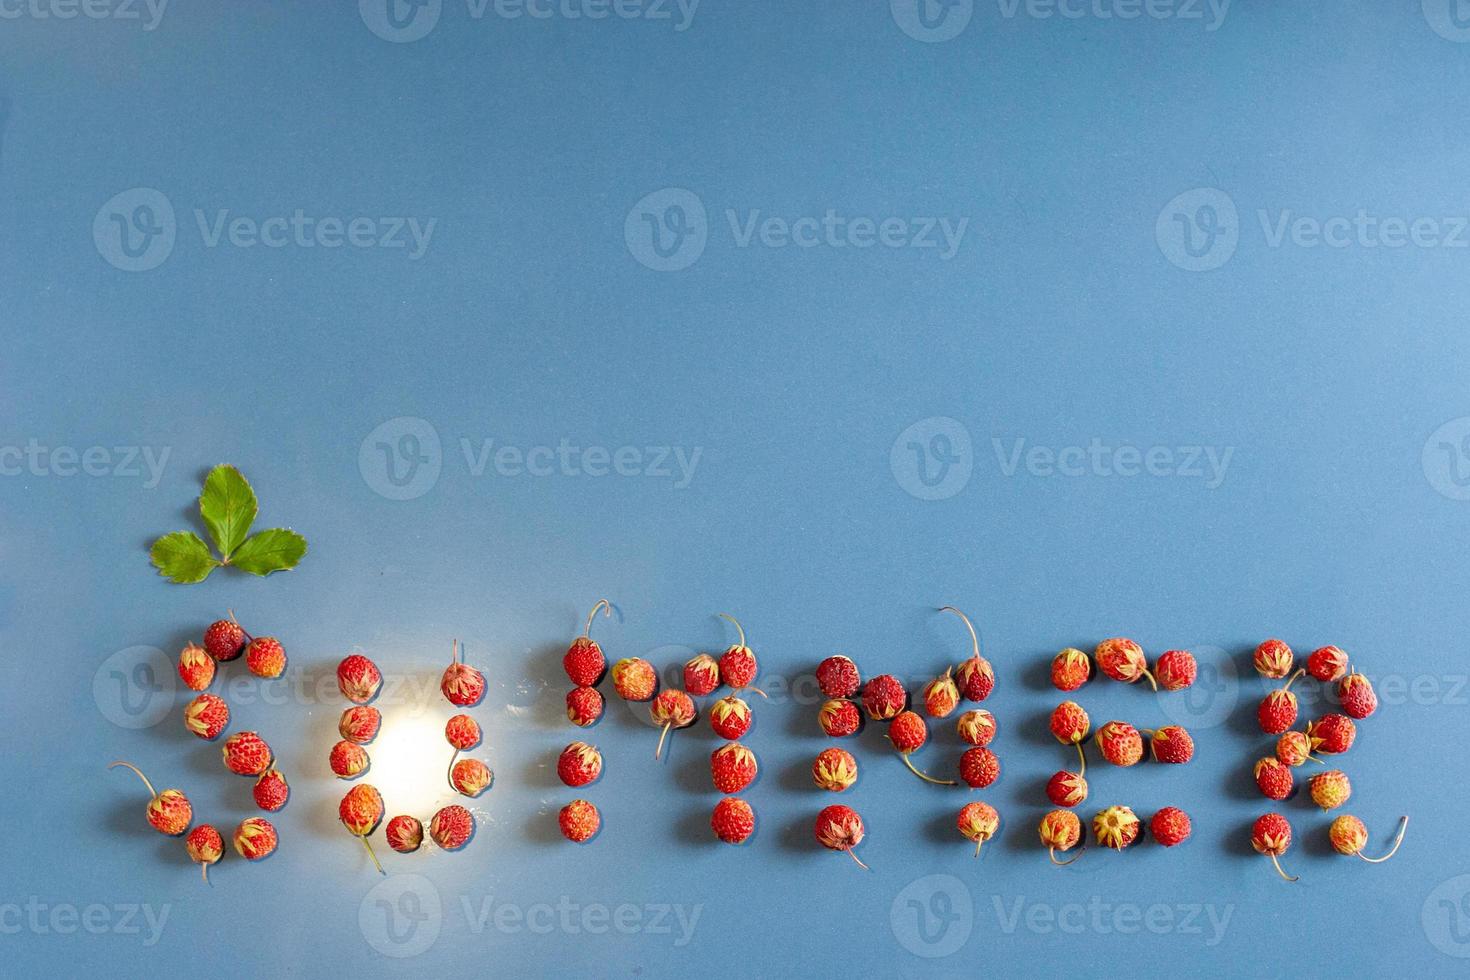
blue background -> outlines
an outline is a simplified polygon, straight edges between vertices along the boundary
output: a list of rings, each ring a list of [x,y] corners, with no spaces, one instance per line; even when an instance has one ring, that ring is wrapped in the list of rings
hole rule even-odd
[[[0,254],[4,262],[0,446],[167,448],[163,479],[18,471],[0,478],[0,672],[4,827],[0,949],[18,970],[125,974],[434,973],[519,962],[528,973],[664,976],[698,972],[1051,975],[1061,969],[1141,975],[1462,971],[1470,943],[1470,855],[1464,833],[1468,504],[1433,432],[1470,412],[1465,248],[1271,245],[1258,214],[1452,219],[1467,213],[1470,46],[1436,32],[1419,4],[1232,4],[1224,21],[1034,17],[982,2],[953,40],[922,43],[881,3],[701,3],[687,31],[669,21],[476,18],[449,0],[431,33],[407,44],[383,40],[351,4],[171,4],[156,30],[117,20],[8,19],[0,39]],[[605,752],[601,836],[580,848],[557,837],[555,754],[578,734],[561,716],[560,653],[603,594],[619,611],[593,628],[610,656],[648,655],[663,668],[733,641],[717,610],[742,618],[774,696],[754,703],[759,835],[742,850],[709,842],[708,727],[676,734],[667,763],[653,762],[654,730],[615,700],[589,737]],[[422,759],[428,786],[447,757],[435,732],[450,711],[432,686],[457,635],[492,682],[480,716],[497,785],[474,804],[481,828],[463,853],[379,854],[418,905],[385,895],[360,848],[334,822],[341,785],[324,762],[341,705],[329,677],[353,648],[430,694],[392,704],[375,752]],[[843,798],[866,818],[868,874],[811,841],[811,819],[832,798],[809,785],[808,764],[824,745],[807,673],[830,652],[919,681],[967,654],[969,638],[940,603],[967,609],[996,668],[1001,782],[978,795],[914,781],[871,725],[856,742],[863,777]],[[1119,634],[1200,654],[1200,689],[1166,697],[1102,681],[1079,692],[1094,721],[1182,722],[1196,731],[1198,758],[1184,769],[1095,770],[1084,818],[1110,802],[1189,809],[1195,836],[1181,849],[1090,850],[1070,869],[1051,868],[1035,839],[1045,777],[1072,758],[1045,733],[1050,654]],[[1402,812],[1414,817],[1400,854],[1379,867],[1333,855],[1306,793],[1279,807],[1296,825],[1289,886],[1248,846],[1249,822],[1265,809],[1248,771],[1271,742],[1256,730],[1249,650],[1265,636],[1346,647],[1385,700],[1343,761],[1377,853]],[[226,831],[252,812],[248,789],[177,721],[186,695],[129,648],[176,650],[226,609],[287,645],[295,691],[266,704],[259,686],[234,679],[235,727],[270,739],[294,788],[277,855],[255,867],[229,852],[203,888],[181,847],[147,828],[141,786],[106,763],[127,757]],[[220,460],[239,464],[261,494],[261,526],[294,525],[312,544],[299,570],[261,580],[223,570],[193,588],[165,584],[147,564],[147,543],[192,519],[200,475]],[[957,255],[921,248],[739,247],[725,213],[820,217],[830,208],[848,216],[970,219]],[[206,246],[194,209],[209,214],[435,218],[428,249]],[[460,443],[699,448],[694,477],[473,474]],[[1231,448],[1225,479],[1004,469],[1010,446],[1082,446]],[[707,209],[707,248],[685,270],[649,269],[623,225],[643,196],[667,187],[689,189]],[[140,186],[166,195],[177,215],[173,252],[146,273],[116,268],[92,222],[113,195]],[[1186,270],[1156,223],[1177,194],[1214,187],[1238,208],[1238,247],[1210,272]],[[439,477],[413,500],[390,500],[368,434],[422,418],[440,438]],[[901,432],[935,417],[972,441],[949,449],[971,474],[944,499],[920,499]],[[162,935],[59,930],[36,905],[168,907]],[[540,904],[637,910],[633,933],[530,928]],[[1003,812],[1003,831],[978,862],[952,828],[961,800],[982,796]],[[943,723],[916,761],[943,771],[959,749]],[[437,895],[441,916],[387,928],[381,901],[409,913]],[[118,710],[168,701],[161,724],[129,729]],[[700,915],[687,944],[674,917],[654,922],[658,904]],[[1304,718],[1327,708],[1312,684],[1301,684]],[[397,940],[437,934],[414,959]],[[501,926],[466,912],[507,906]]]

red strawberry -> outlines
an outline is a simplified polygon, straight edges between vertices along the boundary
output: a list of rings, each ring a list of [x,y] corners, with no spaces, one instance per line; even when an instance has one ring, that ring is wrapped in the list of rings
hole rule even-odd
[[[373,700],[378,694],[382,685],[382,675],[374,662],[365,656],[358,654],[353,654],[344,658],[338,665],[337,674],[339,690],[347,700],[360,704],[365,704]]]
[[[862,726],[862,715],[855,703],[842,699],[832,699],[825,702],[819,710],[819,721],[825,733],[832,737],[844,737],[856,733]]]
[[[287,664],[287,656],[282,646],[275,637],[258,637],[251,640],[246,649],[246,663],[250,672],[262,678],[271,679],[280,677],[285,671]]]
[[[755,816],[752,807],[741,798],[732,796],[721,799],[714,807],[711,818],[711,828],[717,838],[725,843],[734,844],[744,843],[754,832]]]
[[[659,687],[657,673],[649,662],[641,658],[624,658],[614,663],[611,673],[615,691],[625,700],[635,702],[650,701]]]
[[[682,690],[670,688],[660,692],[650,705],[650,719],[654,725],[663,727],[655,753],[655,759],[660,758],[662,747],[670,731],[687,727],[693,724],[698,715],[692,698]]]
[[[1288,799],[1294,793],[1294,776],[1290,767],[1273,757],[1263,757],[1255,763],[1253,774],[1257,785],[1264,796],[1278,801]]]
[[[905,711],[894,717],[890,725],[888,737],[904,763],[916,776],[928,782],[940,785],[958,785],[952,780],[941,780],[933,778],[915,767],[910,758],[911,754],[927,742],[927,726],[922,717],[913,711]]]
[[[476,705],[484,698],[486,684],[484,676],[479,670],[462,663],[455,662],[448,666],[441,677],[441,691],[446,699],[452,704],[463,707]]]
[[[595,687],[575,687],[566,694],[566,713],[569,720],[579,727],[588,727],[595,723],[600,717],[604,709],[604,698]]]
[[[274,757],[269,745],[254,731],[240,731],[228,737],[222,745],[222,755],[227,768],[238,775],[257,776],[269,768]]]
[[[178,673],[185,686],[191,690],[202,691],[211,684],[216,672],[216,664],[214,659],[208,655],[206,649],[190,642],[181,652],[178,665]]]
[[[231,615],[229,619],[216,621],[208,627],[204,636],[204,645],[207,652],[217,661],[224,662],[233,660],[240,656],[248,639],[248,635]]]
[[[856,760],[851,754],[841,748],[828,748],[819,753],[813,763],[812,771],[814,783],[819,787],[830,791],[842,792],[854,784],[858,776]]]
[[[1367,677],[1353,671],[1339,681],[1337,691],[1344,713],[1355,719],[1363,719],[1373,714],[1378,704],[1375,692]]]
[[[1091,662],[1086,652],[1070,647],[1059,652],[1054,658],[1051,665],[1051,682],[1058,690],[1071,691],[1078,689],[1089,680],[1091,672]]]
[[[735,618],[727,614],[719,613],[721,617],[730,621],[736,628],[739,633],[739,643],[728,648],[719,659],[720,678],[722,683],[737,691],[752,685],[757,675],[758,669],[757,657],[746,643],[743,628]]]
[[[951,677],[951,672],[947,669],[944,675],[927,683],[921,691],[921,698],[924,703],[926,713],[932,717],[939,718],[948,717],[958,706],[960,698],[958,687]]]
[[[1136,728],[1130,724],[1120,721],[1110,721],[1098,730],[1096,740],[1101,753],[1108,762],[1121,767],[1129,767],[1140,761],[1143,753],[1142,737]]]
[[[1264,733],[1278,735],[1286,731],[1295,724],[1298,713],[1298,700],[1296,695],[1288,689],[1304,671],[1298,670],[1283,687],[1267,694],[1258,708],[1258,723]]]
[[[1197,664],[1192,654],[1185,650],[1170,650],[1160,655],[1155,671],[1158,683],[1164,690],[1173,691],[1187,688],[1193,684],[1197,675]]]
[[[606,661],[600,646],[586,635],[575,639],[565,654],[563,660],[564,670],[574,685],[581,687],[593,687],[601,680],[606,668]]]
[[[268,812],[277,812],[285,806],[289,798],[289,786],[283,774],[275,769],[268,769],[257,780],[253,788],[253,798],[258,807]]]
[[[1181,764],[1189,762],[1192,758],[1194,750],[1194,744],[1190,735],[1183,727],[1170,725],[1162,727],[1152,732],[1150,738],[1151,750],[1155,760],[1162,763]]]
[[[1254,652],[1253,661],[1255,668],[1262,676],[1272,679],[1284,678],[1290,673],[1294,660],[1294,654],[1289,645],[1278,639],[1268,639],[1260,644]]]
[[[962,779],[972,788],[985,788],[993,784],[1000,774],[1000,764],[997,757],[990,749],[981,747],[972,747],[962,754],[959,765],[959,771]]]
[[[1096,647],[1094,656],[1102,673],[1114,680],[1126,683],[1134,683],[1143,678],[1147,678],[1153,688],[1157,690],[1157,683],[1147,669],[1147,663],[1142,649],[1138,644],[1130,639],[1118,637],[1105,640]]]
[[[446,739],[451,746],[458,750],[463,751],[472,748],[480,742],[482,736],[479,724],[470,716],[463,714],[459,714],[452,717],[447,721],[445,731]]]
[[[192,700],[185,708],[185,724],[189,731],[201,738],[208,740],[214,739],[228,727],[230,716],[228,704],[221,698],[212,694],[201,694]]]
[[[728,696],[716,702],[710,709],[709,717],[711,729],[722,738],[733,741],[743,737],[749,729],[751,722],[751,710],[743,699],[733,696]]]
[[[558,776],[566,786],[579,787],[587,785],[598,779],[602,772],[603,762],[599,751],[594,746],[578,741],[568,745],[559,756],[557,767]]]
[[[376,708],[369,706],[354,706],[344,710],[339,720],[339,733],[344,740],[360,744],[368,744],[374,740],[380,728],[381,722],[381,714]]]
[[[269,821],[258,817],[246,818],[239,824],[234,834],[233,841],[236,851],[244,858],[251,861],[263,859],[275,851],[278,841],[278,836],[275,828]]]
[[[718,660],[706,653],[700,653],[686,662],[683,669],[685,689],[692,696],[701,697],[713,693],[720,685],[720,673]]]
[[[1055,805],[1063,807],[1073,807],[1086,800],[1088,793],[1088,785],[1083,775],[1062,769],[1054,774],[1047,783],[1046,794]]]
[[[1347,653],[1335,646],[1326,646],[1316,650],[1309,656],[1306,670],[1316,679],[1325,683],[1337,681],[1348,672],[1349,666]]]
[[[1328,754],[1335,754],[1346,752],[1352,746],[1356,731],[1354,722],[1342,714],[1330,713],[1307,725],[1307,731],[1313,750]]]
[[[493,772],[479,759],[460,759],[451,767],[449,779],[451,786],[461,795],[472,798],[477,797],[493,783]]]
[[[844,851],[866,871],[867,867],[852,851],[864,839],[865,829],[860,815],[850,807],[839,805],[833,805],[824,808],[818,815],[814,827],[814,834],[819,843],[831,850]]]
[[[957,721],[956,727],[961,740],[968,744],[983,747],[989,745],[996,733],[996,723],[994,717],[989,711],[982,709],[973,709],[962,714]]]
[[[1280,865],[1279,857],[1289,849],[1292,838],[1292,830],[1289,821],[1281,814],[1267,813],[1256,820],[1252,828],[1252,846],[1259,853],[1270,856],[1280,876],[1289,881],[1297,881],[1296,877],[1287,875]]]
[[[1167,806],[1155,813],[1150,822],[1149,830],[1152,837],[1165,847],[1173,847],[1185,841],[1191,834],[1191,822],[1187,813],[1175,807]]]
[[[584,843],[596,835],[600,827],[600,815],[595,805],[586,800],[578,799],[569,803],[560,810],[558,818],[560,830],[565,838],[575,843]]]
[[[329,755],[329,766],[337,777],[343,779],[355,779],[364,773],[370,766],[370,760],[367,752],[359,745],[342,739],[331,748]]]
[[[1309,759],[1317,760],[1311,754],[1311,744],[1309,736],[1305,732],[1295,731],[1287,731],[1281,735],[1277,742],[1275,752],[1277,759],[1286,765],[1295,767],[1302,764]]]
[[[889,674],[881,674],[870,679],[863,689],[862,698],[864,708],[872,720],[891,720],[904,709],[907,702],[907,695],[902,685],[897,678]]]
[[[423,841],[423,825],[418,819],[408,815],[398,815],[389,820],[385,829],[385,836],[391,849],[400,853],[411,853],[418,850]]]
[[[960,664],[955,673],[955,679],[961,694],[965,700],[976,702],[984,701],[992,693],[995,683],[994,671],[990,663],[984,658],[976,655]]]
[[[441,808],[431,819],[429,835],[441,848],[447,851],[457,850],[465,846],[473,836],[475,829],[474,817],[465,807],[457,805],[451,805]]]
[[[857,666],[850,658],[840,655],[834,655],[824,659],[817,667],[816,676],[820,689],[829,698],[846,698],[856,693],[861,685],[860,675]]]
[[[737,793],[749,786],[758,775],[758,763],[755,754],[738,742],[730,742],[715,750],[711,755],[711,770],[713,782],[718,791],[725,794]]]

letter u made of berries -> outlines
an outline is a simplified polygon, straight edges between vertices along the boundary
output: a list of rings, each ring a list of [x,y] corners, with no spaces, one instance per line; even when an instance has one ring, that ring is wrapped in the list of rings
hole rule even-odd
[[[711,812],[710,829],[718,840],[731,845],[744,844],[754,834],[756,817],[753,807],[738,794],[751,785],[758,775],[758,760],[754,752],[739,741],[749,730],[752,720],[751,708],[740,694],[747,690],[766,696],[754,683],[758,675],[758,659],[747,643],[743,627],[732,615],[718,613],[736,627],[739,639],[716,659],[707,654],[700,654],[684,665],[685,686],[690,693],[712,694],[720,686],[729,687],[732,693],[715,702],[709,710],[710,728],[727,742],[713,751],[710,760],[712,780],[716,789],[724,795]],[[692,700],[678,717],[683,726],[694,722]],[[654,721],[659,724],[662,715],[655,710]],[[664,712],[663,718],[674,717],[668,712]]]
[[[606,703],[598,688],[607,673],[607,660],[599,644],[589,636],[599,610],[607,618],[611,616],[612,606],[605,598],[597,600],[588,615],[583,633],[574,639],[563,658],[563,668],[573,686],[566,696],[567,719],[578,728],[590,728],[601,719]],[[558,760],[558,776],[569,786],[587,785],[601,775],[602,757],[595,747],[579,741],[566,746]],[[574,843],[583,844],[593,839],[601,829],[601,817],[598,808],[589,800],[578,798],[563,806],[558,813],[558,826],[563,836]],[[618,667],[623,668],[627,662],[620,661]]]

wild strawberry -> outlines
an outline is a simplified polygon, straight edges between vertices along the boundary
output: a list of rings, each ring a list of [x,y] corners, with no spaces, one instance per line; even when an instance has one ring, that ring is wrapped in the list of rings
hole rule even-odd
[[[586,800],[578,799],[569,803],[559,811],[558,821],[561,832],[566,839],[575,843],[585,843],[596,835],[600,828],[600,814],[595,805]]]
[[[206,690],[213,681],[216,671],[216,661],[209,656],[205,648],[189,642],[180,653],[178,665],[178,673],[185,686],[191,690],[198,691]]]
[[[217,661],[224,662],[233,660],[240,656],[249,637],[235,620],[232,613],[229,619],[216,621],[207,628],[204,637],[204,645],[207,652]]]
[[[713,693],[720,685],[720,673],[718,661],[710,654],[700,653],[685,663],[683,670],[685,689],[691,696],[701,697]]]
[[[370,765],[369,755],[363,747],[352,742],[341,740],[332,747],[329,753],[329,764],[332,771],[338,778],[347,780],[356,779],[364,773]]]
[[[1150,835],[1164,847],[1173,847],[1183,842],[1190,836],[1192,828],[1189,815],[1177,807],[1167,806],[1156,812],[1151,819],[1149,827]]]
[[[736,845],[744,843],[754,832],[755,816],[752,807],[741,798],[732,796],[721,799],[713,809],[711,817],[711,828],[716,837],[723,842]]]
[[[1330,713],[1307,725],[1307,733],[1313,750],[1328,754],[1339,754],[1347,751],[1352,746],[1356,732],[1355,725],[1351,719],[1341,714]]]
[[[192,821],[192,805],[182,791],[175,789],[167,789],[160,793],[155,791],[150,781],[135,765],[117,760],[109,765],[109,769],[120,766],[130,769],[142,780],[151,798],[146,810],[146,819],[154,829],[168,836],[177,836],[185,832]]]
[[[865,831],[860,815],[849,806],[833,805],[824,808],[817,816],[814,827],[814,834],[819,843],[828,849],[846,852],[861,867],[867,870],[867,866],[858,858],[853,850],[864,839]]]
[[[1147,662],[1141,647],[1135,642],[1126,638],[1111,638],[1100,643],[1094,651],[1094,656],[1102,673],[1111,679],[1126,683],[1134,683],[1145,676],[1156,691],[1158,684],[1147,669]]]
[[[603,767],[603,761],[599,750],[585,742],[577,741],[568,745],[559,756],[557,767],[558,776],[565,785],[576,788],[590,784],[600,777]]]
[[[375,738],[381,726],[381,714],[378,709],[370,706],[354,706],[344,710],[339,720],[338,730],[343,739],[359,744],[370,744]]]
[[[347,700],[359,704],[370,703],[378,694],[382,685],[382,675],[374,662],[365,656],[358,654],[351,654],[339,663],[336,674],[340,691]]]
[[[233,836],[233,843],[236,850],[241,856],[250,861],[262,860],[274,852],[278,843],[278,836],[275,828],[267,819],[256,817],[246,819],[239,824]]]
[[[604,710],[604,698],[595,687],[575,687],[566,694],[566,713],[569,720],[578,727],[589,727],[598,721]]]
[[[1050,717],[1049,726],[1054,737],[1063,744],[1072,744],[1076,746],[1079,756],[1081,771],[1085,774],[1086,762],[1081,742],[1087,737],[1090,727],[1090,719],[1085,710],[1074,701],[1064,701],[1055,708]]]
[[[1292,684],[1303,673],[1299,669],[1283,687],[1267,694],[1258,707],[1258,723],[1263,732],[1273,735],[1278,735],[1286,731],[1296,722],[1298,713],[1298,699],[1294,692],[1289,691]]]
[[[853,785],[857,778],[857,764],[855,758],[845,750],[838,748],[828,748],[819,753],[813,763],[812,771],[814,783],[819,787],[830,791],[841,792]]]
[[[1086,652],[1070,647],[1059,652],[1053,659],[1050,670],[1051,682],[1057,689],[1070,692],[1078,689],[1089,680],[1091,672],[1091,662]]]
[[[1181,726],[1171,725],[1162,727],[1150,733],[1150,745],[1153,758],[1158,762],[1172,764],[1188,763],[1192,758],[1194,750],[1194,743],[1189,733]]]
[[[1281,867],[1279,859],[1290,847],[1292,836],[1291,825],[1285,817],[1277,813],[1267,813],[1258,818],[1253,824],[1251,841],[1254,849],[1259,853],[1270,856],[1280,876],[1288,881],[1298,881],[1297,877],[1287,875]]]
[[[737,740],[744,736],[750,727],[752,715],[748,704],[741,698],[731,695],[717,701],[711,706],[709,716],[711,729],[722,738],[732,741]]]
[[[223,854],[223,843],[222,836],[216,828],[208,824],[203,824],[193,829],[185,838],[186,851],[190,859],[201,866],[203,880],[207,883],[208,867],[220,860]]]
[[[1372,686],[1367,677],[1353,671],[1339,681],[1337,691],[1340,703],[1345,714],[1355,719],[1363,719],[1373,714],[1377,707],[1377,698]]]
[[[243,731],[230,735],[222,745],[222,755],[226,766],[234,773],[245,776],[258,776],[271,766],[273,754],[268,744],[254,731]]]
[[[951,671],[947,670],[943,675],[928,682],[921,691],[921,697],[924,703],[926,713],[931,717],[940,718],[948,717],[959,705],[959,690],[951,676]]]
[[[1377,858],[1368,858],[1361,853],[1367,842],[1368,835],[1367,828],[1360,819],[1352,815],[1344,814],[1335,818],[1329,828],[1329,839],[1332,846],[1337,852],[1346,856],[1357,856],[1368,863],[1380,863],[1389,859],[1394,855],[1402,842],[1406,829],[1408,816],[1401,817],[1399,828],[1393,845],[1387,854]]]
[[[432,816],[429,830],[430,836],[440,848],[446,851],[455,851],[465,846],[474,835],[475,823],[473,815],[464,807],[457,805],[450,805],[442,808]]]
[[[668,734],[672,729],[688,727],[695,722],[697,715],[693,701],[686,692],[676,689],[666,689],[656,696],[650,706],[650,718],[654,725],[661,725],[662,729],[655,754],[656,759],[660,758],[663,745]]]
[[[1197,664],[1192,654],[1186,650],[1169,650],[1160,655],[1155,668],[1155,673],[1159,686],[1168,691],[1176,691],[1190,687],[1195,681],[1197,674]]]
[[[383,874],[382,868],[372,848],[368,838],[380,823],[385,813],[382,795],[372,784],[363,783],[354,786],[345,794],[339,804],[339,820],[349,832],[360,840],[377,870]]]
[[[1303,732],[1297,731],[1287,731],[1281,735],[1277,742],[1275,752],[1277,759],[1286,765],[1294,767],[1302,764],[1309,759],[1321,762],[1311,755],[1311,745],[1309,737]]]
[[[1076,860],[1080,853],[1065,861],[1056,861],[1056,851],[1066,852],[1078,844],[1081,838],[1081,829],[1080,820],[1072,810],[1059,809],[1048,812],[1042,819],[1039,826],[1039,832],[1042,842],[1048,849],[1051,862],[1059,866],[1064,866]]]
[[[981,747],[972,747],[962,754],[959,765],[960,777],[972,788],[986,788],[993,784],[1000,774],[1000,764],[997,757],[990,749]]]
[[[910,759],[910,755],[924,745],[927,740],[927,727],[922,717],[913,711],[904,711],[895,717],[890,724],[888,737],[904,763],[916,776],[928,782],[940,785],[957,785],[956,781],[935,779],[915,767]]]
[[[257,807],[268,812],[280,811],[288,801],[290,793],[289,786],[283,774],[272,767],[258,777],[252,791],[253,798]]]
[[[657,673],[649,662],[641,658],[625,658],[616,662],[610,670],[615,690],[624,700],[632,702],[642,702],[651,700],[658,688],[658,680]]]
[[[739,633],[739,643],[728,648],[719,658],[720,681],[735,691],[748,688],[765,696],[759,689],[751,687],[757,675],[758,669],[757,657],[746,643],[743,628],[735,618],[723,613],[718,614],[732,623]]]
[[[212,740],[221,734],[228,726],[230,719],[230,711],[227,703],[221,698],[212,694],[201,694],[189,702],[185,709],[184,718],[186,728],[195,735],[206,740]]]
[[[1343,677],[1349,671],[1349,660],[1347,654],[1337,646],[1325,646],[1314,651],[1308,658],[1306,671],[1316,679],[1325,683],[1331,683]]]
[[[985,709],[973,709],[963,713],[957,721],[956,727],[959,737],[968,744],[981,747],[988,746],[993,739],[996,732],[996,722],[993,715]]]
[[[863,688],[862,697],[863,705],[869,717],[874,720],[890,720],[903,711],[907,703],[907,693],[897,678],[889,674],[881,674],[870,679]]]
[[[452,662],[445,670],[441,678],[441,691],[446,699],[452,704],[463,707],[476,705],[484,698],[486,684],[484,676],[480,671],[460,661],[461,650],[456,639],[452,647]]]
[[[272,679],[280,677],[285,671],[287,664],[287,656],[282,646],[275,637],[258,637],[251,640],[246,649],[246,664],[251,673],[263,678]]]
[[[839,654],[825,658],[816,668],[816,679],[823,694],[829,698],[849,698],[858,691],[861,685],[860,675],[856,664],[848,657]]]
[[[1117,850],[1121,850],[1133,844],[1137,838],[1140,830],[1140,821],[1130,807],[1116,805],[1107,808],[1096,815],[1093,822],[1093,833],[1099,844]]]
[[[398,815],[388,821],[385,830],[385,837],[390,848],[399,853],[411,853],[418,850],[423,841],[423,827],[421,821],[411,815]]]
[[[988,660],[981,656],[977,634],[970,620],[963,612],[952,606],[944,606],[939,610],[952,612],[964,622],[972,638],[972,656],[960,664],[955,673],[955,678],[959,692],[965,700],[976,702],[984,701],[992,693],[995,682],[994,671]]]
[[[819,711],[819,721],[826,735],[833,737],[844,737],[856,733],[862,726],[862,715],[856,704],[851,701],[840,699],[830,699],[823,704]]]
[[[1272,800],[1280,801],[1288,798],[1294,793],[1294,777],[1291,768],[1276,758],[1263,757],[1254,764],[1253,774],[1255,781],[1262,794]]]
[[[750,786],[758,774],[758,762],[754,753],[738,742],[728,742],[711,753],[711,773],[715,789],[724,794],[735,794]]]
[[[453,789],[461,795],[471,798],[477,797],[487,789],[493,781],[493,773],[482,761],[475,759],[462,759],[453,764],[450,771],[450,783]]]
[[[1130,724],[1120,721],[1110,721],[1098,730],[1096,742],[1105,760],[1117,766],[1126,767],[1132,766],[1141,760],[1143,752],[1142,737],[1136,728]]]
[[[588,617],[584,633],[575,639],[564,656],[563,661],[564,669],[572,683],[579,687],[595,687],[601,679],[606,669],[606,661],[600,646],[590,638],[590,628],[599,609],[603,609],[606,617],[611,615],[611,605],[603,598],[596,603]]]
[[[1264,677],[1271,679],[1280,679],[1286,677],[1291,671],[1294,661],[1294,654],[1289,645],[1278,639],[1268,639],[1260,644],[1254,652],[1253,661],[1256,671]]]
[[[1309,781],[1309,793],[1314,803],[1325,811],[1340,807],[1351,797],[1351,784],[1347,775],[1342,770],[1327,770],[1313,775]]]
[[[457,750],[464,751],[474,747],[481,741],[482,736],[479,724],[471,717],[465,714],[459,714],[452,717],[447,721],[445,731],[446,739],[451,746]]]
[[[1088,785],[1083,775],[1062,769],[1049,778],[1046,788],[1046,795],[1054,805],[1062,807],[1073,807],[1086,800],[1088,793]]]
[[[957,818],[957,830],[967,839],[976,843],[975,857],[979,856],[983,843],[991,838],[998,831],[999,821],[998,812],[987,803],[977,801],[966,804],[960,811]]]

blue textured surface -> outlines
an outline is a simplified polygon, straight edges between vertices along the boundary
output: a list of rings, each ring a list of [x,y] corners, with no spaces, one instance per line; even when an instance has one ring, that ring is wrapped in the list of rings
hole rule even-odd
[[[0,331],[0,674],[5,853],[0,881],[0,953],[19,972],[205,976],[453,974],[512,962],[537,975],[813,974],[1051,975],[1062,966],[1127,975],[1461,974],[1470,951],[1470,852],[1464,834],[1470,446],[1470,337],[1465,328],[1470,47],[1445,2],[1333,5],[1112,3],[1052,7],[960,2],[946,23],[889,3],[707,3],[669,18],[536,18],[445,0],[397,34],[367,5],[171,3],[160,21],[46,17],[57,6],[7,7],[0,62]],[[774,696],[755,700],[758,838],[738,851],[707,841],[709,728],[675,734],[667,763],[653,762],[654,730],[617,702],[590,736],[606,753],[600,838],[578,849],[556,836],[555,754],[576,732],[561,716],[560,654],[599,595],[620,611],[593,627],[611,657],[646,654],[664,668],[733,640],[717,610],[742,618]],[[920,680],[967,653],[967,635],[940,603],[969,610],[996,669],[1002,781],[986,792],[1005,824],[978,862],[952,826],[964,793],[919,785],[870,726],[856,743],[863,777],[843,798],[867,818],[866,872],[813,844],[809,760],[822,746],[809,670],[829,652]],[[1204,676],[1191,697],[1098,682],[1079,694],[1095,721],[1184,722],[1199,742],[1188,768],[1095,769],[1085,817],[1107,803],[1188,808],[1195,836],[1174,852],[1149,843],[1053,869],[1036,843],[1044,778],[1073,758],[1045,734],[1050,654],[1117,634],[1198,651]],[[1261,800],[1248,767],[1271,743],[1255,729],[1249,649],[1267,635],[1349,649],[1386,702],[1342,761],[1378,852],[1402,811],[1414,818],[1399,856],[1378,867],[1334,855],[1306,794],[1280,806],[1297,827],[1288,886],[1246,841]],[[334,820],[341,791],[324,762],[341,705],[330,671],[350,648],[373,655],[395,681],[372,775],[394,813],[444,804],[437,674],[456,635],[492,680],[481,717],[497,785],[475,804],[482,826],[465,852],[383,856],[387,885]],[[290,650],[292,684],[261,688],[228,671],[236,727],[261,730],[295,787],[277,856],[255,867],[228,853],[205,889],[179,845],[147,829],[138,781],[105,765],[127,757],[226,831],[251,811],[248,785],[184,730],[166,660],[228,607]],[[200,475],[215,461],[238,463],[261,493],[261,526],[294,525],[313,545],[300,570],[263,581],[225,572],[187,589],[154,577],[144,550],[156,534],[188,525]],[[918,763],[945,770],[959,753],[951,727],[939,724]],[[156,480],[114,446],[169,453]],[[1304,717],[1326,709],[1315,684],[1301,684]]]

